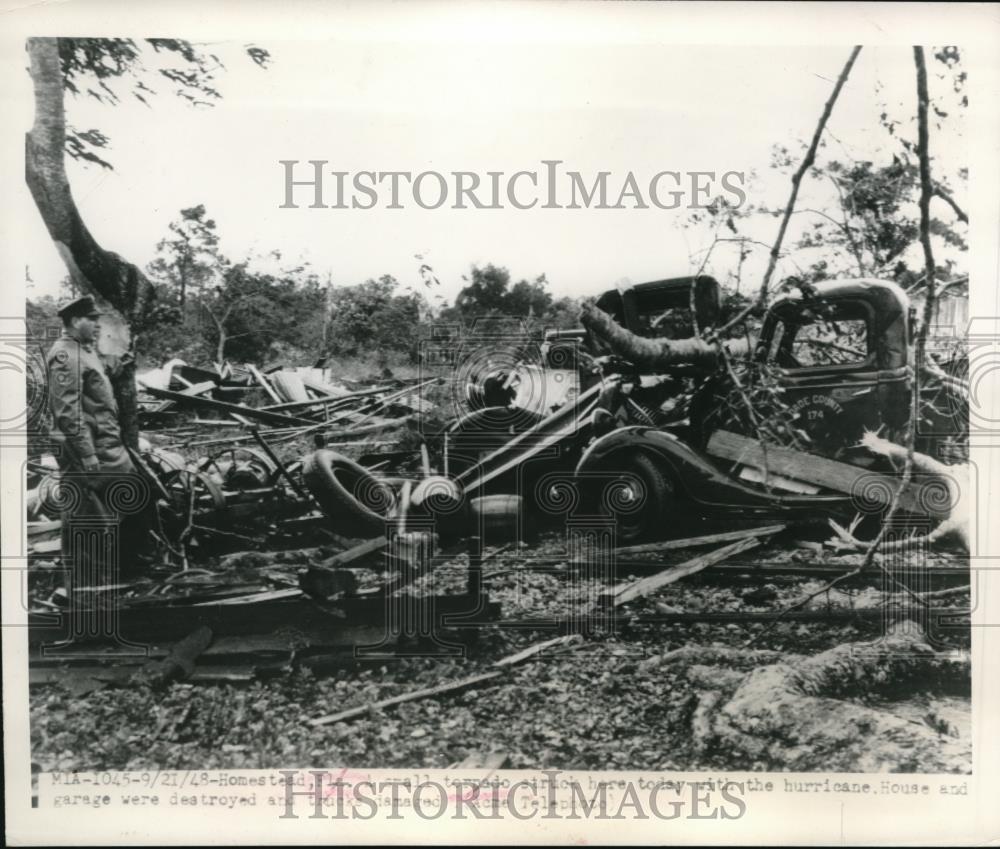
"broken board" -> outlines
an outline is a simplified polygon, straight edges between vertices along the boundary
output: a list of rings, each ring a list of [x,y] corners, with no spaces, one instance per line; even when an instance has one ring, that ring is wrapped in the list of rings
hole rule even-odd
[[[758,441],[732,432],[717,429],[709,440],[706,450],[711,456],[772,473],[857,497],[859,504],[874,503],[887,507],[899,485],[899,478],[789,448],[770,445],[764,446]],[[947,505],[941,505],[936,489],[921,498],[921,490],[932,480],[925,476],[922,480],[917,479],[904,489],[899,500],[900,510],[906,513],[938,519],[947,518]]]

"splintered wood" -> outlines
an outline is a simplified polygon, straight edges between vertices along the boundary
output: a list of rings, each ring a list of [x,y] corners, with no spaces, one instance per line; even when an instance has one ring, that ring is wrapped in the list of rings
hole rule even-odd
[[[735,542],[665,570],[657,574],[629,583],[620,584],[604,594],[603,598],[615,607],[645,596],[659,589],[703,570],[732,556],[749,550],[759,545],[759,540],[755,537],[749,537]]]
[[[878,474],[867,469],[789,448],[767,445],[739,434],[718,430],[712,434],[706,449],[710,455],[744,465],[847,494],[862,496],[887,507],[900,481],[888,475]],[[932,499],[920,498],[920,486],[910,484],[900,495],[900,509],[912,514],[944,518],[930,503]]]

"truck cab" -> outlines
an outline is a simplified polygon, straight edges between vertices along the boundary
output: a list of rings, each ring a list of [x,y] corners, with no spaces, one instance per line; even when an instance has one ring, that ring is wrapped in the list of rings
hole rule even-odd
[[[755,365],[772,368],[782,391],[782,398],[809,450],[834,458],[857,443],[865,430],[899,433],[908,424],[912,385],[910,354],[908,296],[894,283],[871,279],[853,279],[822,282],[779,298],[768,308],[754,355]]]
[[[910,316],[907,296],[895,283],[871,279],[843,279],[802,286],[800,291],[779,296],[769,307],[748,361],[702,377],[683,426],[622,426],[591,441],[576,468],[579,481],[600,477],[630,492],[618,499],[634,506],[619,519],[619,537],[628,541],[662,533],[671,516],[813,519],[849,518],[857,507],[850,494],[785,481],[778,487],[776,474],[760,473],[713,452],[713,434],[733,433],[732,439],[761,440],[849,464],[870,467],[873,458],[857,446],[865,430],[879,430],[891,438],[905,431],[910,414],[913,385],[910,345]]]

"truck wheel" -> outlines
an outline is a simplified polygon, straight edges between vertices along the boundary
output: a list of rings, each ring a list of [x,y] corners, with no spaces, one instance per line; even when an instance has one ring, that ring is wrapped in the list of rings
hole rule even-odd
[[[674,487],[668,476],[652,458],[640,453],[630,455],[619,455],[611,459],[606,467],[607,479],[596,481],[599,513],[613,517],[616,522],[618,541],[624,544],[631,544],[640,540],[664,538],[671,505],[673,501]]]
[[[303,462],[303,480],[327,516],[348,536],[374,536],[385,531],[386,519],[395,502],[393,490],[363,467],[332,450],[322,449],[307,456]]]

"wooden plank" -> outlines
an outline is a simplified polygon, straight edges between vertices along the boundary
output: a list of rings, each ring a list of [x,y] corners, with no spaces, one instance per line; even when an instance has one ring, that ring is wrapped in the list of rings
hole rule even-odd
[[[335,568],[347,565],[367,555],[381,550],[388,543],[385,535],[373,538],[354,546],[346,551],[337,554],[318,564],[321,568]]]
[[[230,598],[200,602],[190,605],[192,607],[211,606],[215,607],[237,605],[250,605],[262,602],[297,598],[303,596],[302,590],[296,587],[271,590],[250,594],[243,594]]]
[[[788,525],[782,524],[776,524],[760,527],[730,531],[690,538],[663,541],[652,543],[616,548],[614,555],[624,555],[656,553],[718,543],[736,541],[751,537],[759,537],[771,536],[785,530]]]
[[[175,375],[178,381],[186,384],[184,389],[180,390],[180,395],[191,396],[199,396],[219,386],[216,381],[206,381],[195,384],[186,380],[179,375]],[[167,400],[163,402],[155,408],[155,412],[165,412],[175,406],[175,402]],[[149,387],[137,380],[137,381],[147,392]]]
[[[396,419],[384,419],[359,427],[341,431],[333,431],[329,433],[330,440],[352,440],[360,436],[405,426],[417,420],[417,416],[406,416]],[[328,444],[333,444],[332,441],[328,441]]]
[[[859,494],[859,489],[864,491],[865,499],[888,506],[894,491],[899,488],[899,480],[888,475],[878,474],[866,469],[793,449],[768,445],[765,450],[759,442],[741,435],[718,429],[712,434],[706,449],[708,454],[740,464],[752,466],[847,494]],[[918,487],[910,484],[900,496],[900,508],[907,513],[942,518],[945,514],[929,511],[919,498]]]
[[[265,391],[275,404],[280,404],[284,400],[279,396],[265,376],[253,365],[247,364],[248,370],[257,382]]]
[[[242,424],[236,421],[217,419],[205,419],[195,418],[193,424],[197,425],[200,427],[219,427],[238,428]]]
[[[136,604],[118,604],[119,633],[123,639],[134,642],[159,644],[181,640],[202,624],[208,626],[218,638],[273,633],[293,627],[310,646],[337,648],[377,643],[386,636],[387,599],[377,590],[368,595],[342,599],[335,605],[321,607],[297,588],[288,597],[233,604],[190,604],[180,600],[169,605],[159,598]],[[476,617],[476,623],[484,623],[499,616],[499,605],[482,597],[470,598],[463,593],[412,599],[414,615],[426,618],[413,621],[428,621],[436,628],[447,630],[452,617]],[[61,614],[28,612],[29,643],[34,645],[64,641],[72,630],[71,616],[87,614],[85,608],[78,613],[68,611]],[[81,646],[99,643],[100,637],[86,637],[79,640]]]
[[[180,394],[194,397],[202,395],[216,388],[218,385],[216,381],[206,381],[195,384],[191,384],[184,389],[180,390]]]
[[[388,406],[393,403],[398,401],[403,398],[413,394],[430,385],[439,383],[439,378],[434,378],[413,386],[407,387],[402,390],[388,395],[380,400],[376,404],[364,417],[358,424],[362,423],[373,416],[375,412]]]
[[[704,555],[700,556],[652,576],[618,586],[603,595],[610,598],[613,606],[617,607],[628,602],[645,596],[663,587],[701,571],[732,556],[749,550],[760,544],[756,538],[748,538],[735,542]]]
[[[582,641],[582,636],[578,634],[570,634],[551,639],[528,647],[521,651],[496,661],[493,666],[502,667],[515,665],[542,653],[547,649],[574,644]]]
[[[145,391],[155,397],[181,402],[181,404],[198,408],[216,410],[255,419],[269,423],[292,428],[316,425],[315,421],[223,401],[195,396],[187,396],[180,392],[152,387],[148,387]]]
[[[341,405],[392,390],[393,386],[378,386],[341,395],[331,395],[327,389],[323,389],[321,385],[303,378],[303,383],[307,389],[320,393],[322,397],[305,400],[279,403],[262,407],[262,409],[277,411],[285,411],[309,407],[325,408],[334,405]]]

